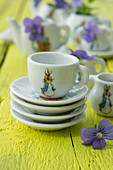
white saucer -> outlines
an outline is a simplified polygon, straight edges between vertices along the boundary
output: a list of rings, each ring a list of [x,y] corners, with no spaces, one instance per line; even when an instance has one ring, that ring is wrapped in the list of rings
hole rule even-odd
[[[113,57],[113,42],[110,49],[111,50],[103,51],[88,51],[87,49],[87,53],[90,55],[95,55],[96,53],[97,57],[98,57],[106,59],[109,58]],[[79,47],[76,48],[78,49],[83,49],[83,48],[79,46]]]
[[[30,102],[33,103],[43,105],[62,105],[72,103],[81,99],[87,95],[88,91],[88,87],[85,85],[80,88],[75,90],[75,89],[70,90],[70,92],[65,96],[61,99],[56,101],[47,100],[43,100],[39,98],[38,94],[34,90],[30,84],[29,81],[28,76],[24,76],[26,77],[22,77],[15,80],[10,84],[10,88],[13,93],[20,98]]]
[[[86,104],[83,104],[85,105],[78,107],[80,108],[75,109],[64,115],[50,116],[45,116],[34,113],[32,109],[29,109],[25,107],[20,105],[13,100],[11,99],[10,103],[13,110],[24,116],[28,117],[34,120],[37,120],[43,123],[48,122],[59,122],[64,120],[69,119],[78,115],[82,113],[86,108]]]
[[[85,97],[78,101],[69,105],[61,106],[42,106],[37,104],[33,104],[26,102],[23,100],[14,95],[11,91],[10,94],[13,100],[19,104],[23,106],[34,110],[35,113],[37,113],[45,115],[56,115],[65,113],[74,109],[78,107],[79,107],[85,103],[86,99]]]
[[[68,120],[62,123],[52,124],[38,123],[38,120],[36,123],[36,121],[24,116],[19,114],[19,113],[15,111],[11,108],[10,111],[13,117],[17,120],[23,123],[24,124],[25,124],[32,127],[36,129],[48,131],[58,130],[63,129],[76,124],[83,120],[84,116],[85,118],[85,114],[84,112],[74,118],[70,120]]]

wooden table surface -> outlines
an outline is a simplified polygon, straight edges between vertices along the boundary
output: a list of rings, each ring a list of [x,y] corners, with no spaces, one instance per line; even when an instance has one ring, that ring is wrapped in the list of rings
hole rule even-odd
[[[67,128],[63,130],[52,132],[46,132],[33,129],[19,122],[12,117],[10,113],[10,91],[9,86],[12,81],[17,78],[23,76],[27,75],[27,66],[26,61],[27,57],[23,56],[20,51],[16,48],[14,44],[7,45],[0,39],[0,94],[1,98],[0,107],[0,170],[58,170],[56,169],[65,170],[108,170],[106,169],[113,170],[113,141],[107,141],[107,145],[105,149],[97,150],[93,150],[91,146],[86,146],[81,144],[82,140],[80,136],[80,131],[82,127],[92,127],[96,124],[98,125],[99,121],[104,118],[110,120],[113,124],[113,118],[107,118],[99,116],[94,112],[87,99],[87,104],[86,115],[83,121],[71,127]],[[0,32],[6,29],[9,27],[6,18],[11,16],[16,17],[21,24],[25,16],[32,17],[29,9],[27,0],[10,0],[0,0]],[[97,0],[94,4],[97,8],[96,12],[101,16],[105,16],[112,20],[110,21],[113,23],[113,0]],[[109,59],[106,59],[106,72],[113,72],[113,58]]]

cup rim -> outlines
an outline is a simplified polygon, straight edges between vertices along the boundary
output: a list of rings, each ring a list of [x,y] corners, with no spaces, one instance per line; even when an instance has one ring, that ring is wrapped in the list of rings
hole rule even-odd
[[[106,76],[109,74],[110,75],[111,74],[113,78],[113,73],[109,72],[104,72],[102,73],[101,73],[96,76],[96,80],[101,83],[106,84],[113,85],[113,80],[112,82],[110,81],[104,80],[99,77],[103,75]]]
[[[79,59],[76,57],[72,55],[60,52],[37,52],[39,53],[34,53],[28,56],[27,61],[28,62],[34,65],[45,66],[43,67],[47,66],[46,67],[48,66],[53,67],[63,67],[68,66],[75,65],[79,63]],[[73,59],[73,62],[64,64],[53,64],[55,65],[51,64],[48,64],[37,62],[33,60],[32,59],[33,56],[38,55],[45,55],[43,54],[47,55],[45,54],[51,54],[49,55],[54,54],[65,56],[67,56]]]

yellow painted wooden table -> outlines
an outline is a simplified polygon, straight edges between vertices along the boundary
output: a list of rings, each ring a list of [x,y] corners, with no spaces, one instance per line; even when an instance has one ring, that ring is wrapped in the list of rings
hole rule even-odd
[[[80,136],[80,129],[83,127],[89,127],[99,123],[100,120],[104,118],[96,114],[91,107],[88,101],[87,102],[86,116],[83,121],[78,124],[63,130],[52,132],[47,132],[35,130],[19,122],[12,117],[10,113],[10,91],[9,86],[12,81],[17,78],[23,76],[27,75],[26,57],[22,55],[18,49],[12,44],[10,45],[4,44],[4,42],[0,40],[0,94],[1,98],[0,109],[0,170],[58,170],[56,169],[65,170],[101,170],[113,169],[113,141],[107,141],[107,145],[105,149],[99,150],[93,150],[91,146],[86,146],[81,144],[82,140]],[[0,0],[0,32],[9,27],[6,21],[6,17],[13,16],[19,20],[20,24],[25,16],[31,16],[28,5],[28,1],[18,0],[19,1],[11,0],[12,1],[4,0]],[[101,16],[105,16],[111,19],[113,24],[113,0],[97,0],[94,4],[97,8],[97,13]],[[106,60],[106,67],[105,71],[113,72],[113,58]],[[105,118],[112,122],[113,124],[113,118]]]

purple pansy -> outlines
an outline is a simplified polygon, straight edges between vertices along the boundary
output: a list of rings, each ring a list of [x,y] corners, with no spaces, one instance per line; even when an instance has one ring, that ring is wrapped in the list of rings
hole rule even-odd
[[[38,7],[38,6],[41,1],[42,0],[34,0],[34,6],[37,7]]]
[[[78,7],[82,5],[83,1],[84,0],[71,0],[71,5],[75,7]]]
[[[71,53],[69,54],[72,55],[78,58],[79,60],[81,58],[87,60],[91,60],[96,59],[94,58],[98,55],[88,56],[88,55],[86,51],[82,50],[78,50],[72,51],[74,50],[70,49]]]
[[[63,0],[55,0],[56,4],[56,7],[59,8],[65,9],[67,7],[68,3]]]
[[[106,144],[106,143],[105,139],[112,140],[113,140],[113,124],[109,121],[105,119],[104,119],[102,120],[101,120],[98,126],[98,131],[96,128],[92,127],[85,128],[85,127],[82,128],[80,134],[81,137],[84,142],[81,144],[93,144],[93,149],[98,149],[105,148]]]
[[[84,30],[82,34],[82,38],[84,39],[89,43],[93,41],[98,33],[99,33],[99,29],[98,29],[97,25],[94,24],[92,20],[88,21],[85,25],[84,23],[83,29],[84,27]]]
[[[30,34],[29,39],[32,41],[41,41],[42,37],[41,32],[42,32],[42,28],[41,24],[43,21],[40,17],[36,16],[38,17],[33,18],[35,19],[25,18],[23,23],[24,23],[25,28],[25,32]]]

